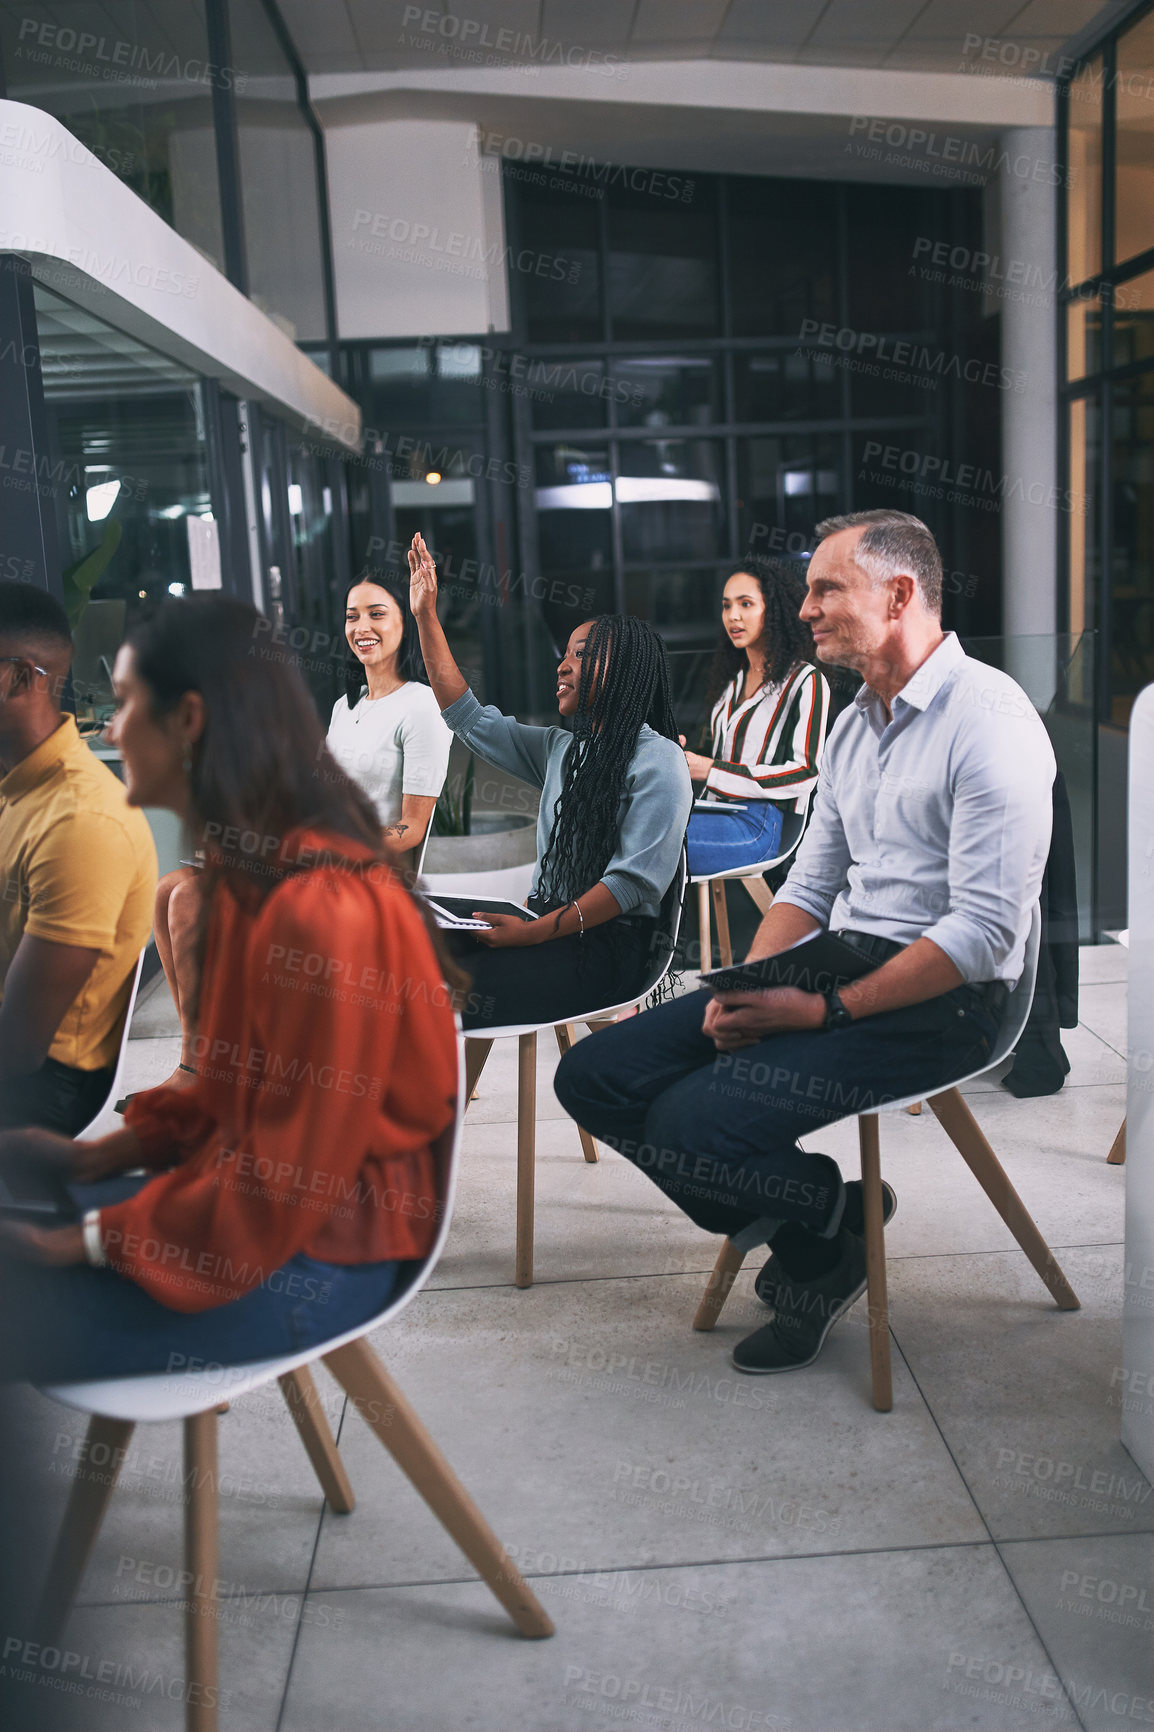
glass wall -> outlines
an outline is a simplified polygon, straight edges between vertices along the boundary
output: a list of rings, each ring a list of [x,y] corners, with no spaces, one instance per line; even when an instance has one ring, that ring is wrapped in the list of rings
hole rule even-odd
[[[1064,313],[1059,334],[1063,353],[1065,480],[1071,499],[1064,564],[1070,631],[1096,631],[1099,644],[1098,699],[1100,720],[1125,729],[1134,697],[1154,676],[1154,213],[1154,11],[1149,13],[1116,35],[1076,70],[1061,96],[1067,189],[1065,202]]]
[[[331,336],[325,287],[328,240],[321,214],[321,135],[302,100],[303,75],[275,27],[272,0],[190,0],[158,7],[136,0],[102,0],[99,7],[45,5],[42,0],[0,0],[0,56],[7,96],[53,115],[214,266],[226,274],[229,261],[243,261],[250,297],[296,341],[326,340]],[[53,142],[32,123],[20,147],[49,161]],[[228,42],[227,63],[219,53]]]
[[[212,98],[212,65],[203,0],[162,8],[146,7],[137,0],[103,0],[97,17],[69,8],[7,0],[0,7],[0,40],[8,97],[49,112],[220,270],[225,267]],[[48,140],[32,138],[31,148],[48,152]]]
[[[196,375],[37,284],[35,299],[50,449],[41,465],[54,499],[65,598],[76,637],[75,682],[80,705],[111,702],[110,665],[127,626],[151,604],[219,578],[219,555],[209,482],[201,382]]]
[[[245,253],[250,298],[296,341],[317,340],[327,335],[323,279],[323,242],[318,195],[316,141],[300,108],[296,74],[278,39],[261,0],[229,0],[232,55],[245,76],[238,82],[235,101]]]
[[[952,570],[967,575],[949,594],[950,623],[989,633],[1001,625],[998,518],[980,499],[927,480],[950,459],[996,471],[1000,434],[998,393],[958,381],[962,361],[998,359],[996,321],[984,319],[980,298],[913,263],[939,240],[980,243],[980,201],[977,193],[632,171],[548,178],[504,164],[509,239],[527,254],[564,258],[569,276],[517,272],[511,282],[514,351],[525,383],[513,406],[514,457],[535,476],[534,509],[519,511],[521,564],[540,576],[550,598],[584,579],[596,607],[635,610],[657,624],[671,647],[697,647],[716,635],[719,584],[749,550],[806,558],[820,517],[854,507],[892,505],[922,514],[940,536]],[[568,603],[544,602],[546,626],[557,641],[568,631]]]

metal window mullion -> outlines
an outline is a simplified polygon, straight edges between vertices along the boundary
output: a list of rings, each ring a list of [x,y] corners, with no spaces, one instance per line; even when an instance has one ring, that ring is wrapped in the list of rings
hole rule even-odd
[[[239,144],[233,80],[218,76],[210,83],[226,276],[246,296],[249,291],[241,186]],[[231,39],[226,0],[205,0],[207,36],[210,61],[220,70],[232,68]]]

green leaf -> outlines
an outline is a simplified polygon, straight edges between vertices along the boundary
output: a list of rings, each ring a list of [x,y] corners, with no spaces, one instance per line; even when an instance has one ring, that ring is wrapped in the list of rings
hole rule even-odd
[[[109,520],[106,524],[100,544],[93,550],[63,572],[62,577],[65,604],[71,630],[75,631],[91,597],[91,593],[106,571],[120,544],[123,532],[123,525],[118,520]]]

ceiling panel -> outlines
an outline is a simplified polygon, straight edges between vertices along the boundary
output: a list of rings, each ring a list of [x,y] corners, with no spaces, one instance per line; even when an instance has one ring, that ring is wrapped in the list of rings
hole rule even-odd
[[[660,42],[712,41],[723,21],[728,7],[728,0],[639,0],[631,40],[639,45]]]
[[[787,59],[807,38],[829,0],[793,0],[790,5],[770,6],[763,0],[732,0],[732,4],[715,41],[713,54],[738,57],[748,47],[756,58],[767,57],[776,51],[785,51],[782,56]]]
[[[602,50],[609,47],[623,48],[628,38],[635,10],[635,0],[543,0],[541,32],[550,39],[582,44]]]

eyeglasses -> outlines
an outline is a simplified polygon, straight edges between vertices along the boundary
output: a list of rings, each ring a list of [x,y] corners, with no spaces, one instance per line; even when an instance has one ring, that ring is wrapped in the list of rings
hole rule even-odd
[[[27,657],[9,656],[0,656],[0,663],[10,663],[21,666],[29,666],[35,674],[48,677],[48,670],[39,665],[29,661]]]

